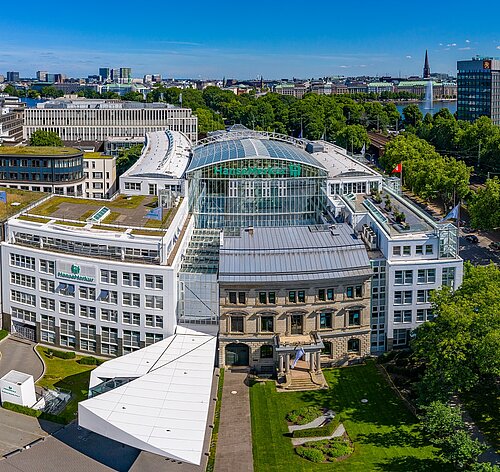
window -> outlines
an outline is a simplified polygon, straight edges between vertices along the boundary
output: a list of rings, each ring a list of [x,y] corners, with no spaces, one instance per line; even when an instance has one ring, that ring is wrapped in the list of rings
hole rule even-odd
[[[323,341],[324,347],[321,351],[321,354],[327,356],[331,357],[333,353],[333,345],[331,341]]]
[[[267,293],[265,292],[259,292],[259,303],[262,304],[267,304]]]
[[[395,291],[394,294],[394,305],[412,304],[412,291]]]
[[[61,295],[66,296],[74,297],[75,295],[75,285],[71,284],[64,283],[60,283],[58,287],[58,290]]]
[[[332,313],[330,312],[323,312],[319,314],[320,318],[320,329],[331,329],[332,327]]]
[[[394,256],[399,255],[397,256],[401,255],[401,246],[393,246],[393,254]]]
[[[42,342],[54,344],[55,342],[55,317],[46,315],[41,315],[41,338]]]
[[[80,323],[80,349],[87,351],[96,352],[96,341],[95,343],[96,335],[96,329],[95,325]]]
[[[432,309],[418,309],[417,311],[417,315],[416,322],[432,321],[434,318],[434,316],[432,312]]]
[[[18,254],[10,254],[10,265],[13,266],[19,267],[32,270],[35,270],[35,258]]]
[[[102,327],[101,330],[101,350],[103,354],[108,355],[117,355],[118,351],[117,343],[118,339],[118,331],[116,328]]]
[[[408,329],[394,329],[393,334],[393,346],[396,347],[406,347],[408,344],[409,338],[409,334],[410,330]]]
[[[346,290],[346,294],[347,298],[354,298],[354,292],[353,287],[347,287]]]
[[[35,295],[15,290],[11,290],[11,301],[29,305],[32,306],[36,306],[36,297]]]
[[[425,245],[425,254],[428,255],[432,255],[433,253],[433,245],[429,244]]]
[[[64,314],[71,315],[75,315],[75,305],[76,304],[67,302],[61,301],[59,303],[59,312]]]
[[[122,295],[122,304],[125,306],[129,306],[140,307],[140,294],[124,293]],[[147,301],[147,296],[146,299]]]
[[[145,344],[146,346],[151,345],[162,340],[163,339],[163,335],[159,333],[145,333]]]
[[[452,287],[454,286],[455,276],[455,268],[453,267],[449,267],[447,268],[443,268],[442,271],[442,285]]]
[[[123,344],[124,348],[129,347],[138,349],[140,346],[140,332],[136,331],[124,330],[123,333]]]
[[[146,286],[147,288],[154,289],[163,289],[163,276],[159,275],[151,275],[149,274],[145,276]]]
[[[111,270],[101,269],[101,283],[111,284],[116,285],[117,283],[117,271]]]
[[[80,317],[85,318],[96,319],[96,307],[92,306],[80,305],[79,310],[79,315]]]
[[[244,305],[246,304],[246,293],[244,292],[229,292],[229,303],[232,304],[236,304],[238,303]]]
[[[246,293],[244,292],[238,292],[238,303],[244,305],[246,305]]]
[[[260,358],[263,359],[272,359],[273,357],[273,346],[271,345],[264,345],[260,347]]]
[[[103,303],[107,303],[116,305],[117,303],[117,293],[116,291],[102,290],[99,298]]]
[[[36,313],[31,311],[15,307],[12,307],[11,310],[12,317],[35,323],[36,321]]]
[[[40,308],[51,311],[55,311],[55,300],[53,299],[48,298],[44,297],[40,297]]]
[[[355,309],[357,310],[349,310],[349,326],[359,326],[361,323],[361,314],[359,309]]]
[[[40,268],[40,272],[43,273],[54,275],[55,273],[55,262],[41,259],[39,264]]]
[[[435,283],[436,279],[436,270],[434,269],[419,269],[417,273],[417,284]]]
[[[322,301],[326,301],[326,293],[325,289],[319,289],[318,292],[318,300]]]
[[[300,289],[297,293],[297,299],[299,303],[305,303],[305,291],[301,290]]]
[[[416,248],[416,255],[423,255],[423,246],[421,245],[417,245]]]
[[[145,298],[145,304],[146,308],[159,309],[163,309],[163,298],[162,296],[150,295],[146,295]]]
[[[410,310],[395,310],[394,313],[394,322],[397,323],[403,323],[401,322],[407,323],[411,323],[412,319],[412,311]]]
[[[51,280],[45,279],[40,279],[40,291],[44,292],[53,293],[55,292],[55,282]]]
[[[261,316],[261,331],[264,332],[274,332],[274,317],[272,316],[267,315],[265,316]]]
[[[237,293],[235,292],[229,292],[229,303],[232,304],[236,304],[237,302]]]
[[[418,290],[417,293],[417,303],[426,303],[430,302],[430,296],[431,290]]]
[[[269,292],[268,295],[268,300],[269,304],[276,304],[276,296],[275,292]]]
[[[60,319],[60,342],[61,346],[73,348],[75,347],[75,322],[70,320]]]
[[[140,287],[140,275],[141,274],[137,273],[124,272],[122,276],[122,282],[124,286],[139,287]]]
[[[126,324],[139,326],[140,324],[140,314],[131,312],[124,311],[123,314],[123,323]],[[149,316],[153,316],[154,315],[149,315]],[[146,315],[146,319],[147,317],[148,315]]]
[[[11,284],[25,287],[32,288],[34,289],[36,285],[36,281],[35,277],[19,273],[13,272],[11,272],[10,275]]]
[[[355,338],[353,338],[348,340],[348,349],[347,347],[348,352],[357,353],[361,352],[360,351],[360,343],[359,339]]]
[[[101,320],[104,321],[113,322],[117,322],[118,320],[118,314],[117,310],[105,309],[101,309]]]
[[[347,298],[361,298],[362,296],[362,286],[360,285],[352,287],[346,287],[346,294]]]
[[[404,247],[403,245],[403,256],[410,256],[411,254],[411,246],[409,246],[405,245]]]
[[[163,328],[163,317],[159,315],[147,314],[145,316],[145,325],[149,327]]]
[[[242,316],[234,316],[234,315],[230,317],[230,331],[233,332],[243,333],[244,331],[244,317]]]
[[[90,287],[80,286],[79,289],[79,295],[80,299],[91,300],[95,300],[96,298],[96,292],[95,288]]]
[[[296,295],[296,291],[289,291],[288,298],[290,303],[296,303],[297,301]]]
[[[334,299],[334,290],[333,288],[329,288],[328,290],[327,288],[327,300],[329,301],[333,301]]]
[[[413,271],[411,270],[396,270],[395,273],[395,285],[405,285],[412,284],[413,282]]]

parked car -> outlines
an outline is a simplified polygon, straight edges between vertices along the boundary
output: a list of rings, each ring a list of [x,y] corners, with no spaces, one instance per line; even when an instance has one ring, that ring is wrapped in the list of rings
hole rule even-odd
[[[472,234],[469,234],[465,236],[465,239],[471,243],[476,244],[478,244],[479,240],[478,237]]]
[[[500,242],[492,242],[490,245],[490,247],[491,249],[500,251]]]

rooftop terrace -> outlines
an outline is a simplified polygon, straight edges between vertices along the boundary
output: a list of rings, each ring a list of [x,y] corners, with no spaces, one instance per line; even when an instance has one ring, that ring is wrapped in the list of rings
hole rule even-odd
[[[6,191],[7,201],[6,203],[0,202],[0,221],[4,221],[8,218],[18,213],[30,205],[43,198],[47,195],[46,194],[21,190],[0,187],[0,191]]]
[[[145,217],[148,212],[157,207],[157,197],[147,196],[135,196],[129,197],[121,195],[113,200],[94,200],[70,197],[53,196],[19,217],[19,219],[39,223],[46,223],[78,227],[95,230],[120,232],[124,232],[132,227],[132,234],[137,234],[155,236],[162,236],[168,227],[177,209],[164,209],[162,221]],[[110,210],[100,222],[91,222],[90,218],[104,207]]]
[[[0,146],[0,155],[19,155],[42,156],[65,156],[83,153],[79,149],[67,147],[39,146]]]

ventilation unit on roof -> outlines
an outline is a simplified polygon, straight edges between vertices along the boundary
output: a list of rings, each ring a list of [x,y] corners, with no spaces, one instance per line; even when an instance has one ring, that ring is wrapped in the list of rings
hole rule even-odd
[[[324,152],[324,147],[322,144],[314,142],[308,142],[306,146],[306,151],[311,154],[314,153]]]
[[[372,228],[365,224],[362,228],[361,234],[361,238],[370,250],[374,250],[377,249],[377,236],[375,232]]]

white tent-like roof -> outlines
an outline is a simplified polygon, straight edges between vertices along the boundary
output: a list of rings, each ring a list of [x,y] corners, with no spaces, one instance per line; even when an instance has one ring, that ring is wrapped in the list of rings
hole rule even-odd
[[[92,371],[90,385],[91,389],[111,379],[124,379],[127,383],[92,397],[80,403],[78,407],[79,425],[94,432],[139,449],[181,461],[199,465],[203,451],[204,439],[210,402],[216,346],[216,337],[177,327],[175,334],[155,344],[134,352],[106,362]]]

